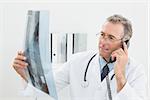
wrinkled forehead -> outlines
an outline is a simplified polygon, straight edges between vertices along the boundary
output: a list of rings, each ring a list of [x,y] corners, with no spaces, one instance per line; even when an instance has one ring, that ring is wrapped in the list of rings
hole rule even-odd
[[[105,22],[102,26],[100,31],[103,32],[108,35],[112,35],[116,37],[117,38],[122,38],[124,35],[124,27],[121,23],[117,23]]]

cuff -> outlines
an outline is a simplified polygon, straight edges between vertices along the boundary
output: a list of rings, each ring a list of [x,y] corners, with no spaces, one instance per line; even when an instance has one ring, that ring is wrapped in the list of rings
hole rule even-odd
[[[126,100],[143,100],[141,99],[140,99],[136,93],[135,93],[134,89],[130,86],[128,82],[127,81],[124,87],[123,87],[119,93],[118,92],[115,98],[117,98],[114,100],[123,100],[123,98]]]
[[[25,85],[23,90],[21,91],[21,95],[26,96],[35,96],[35,90],[33,86],[31,84],[27,83],[25,84],[27,85]]]

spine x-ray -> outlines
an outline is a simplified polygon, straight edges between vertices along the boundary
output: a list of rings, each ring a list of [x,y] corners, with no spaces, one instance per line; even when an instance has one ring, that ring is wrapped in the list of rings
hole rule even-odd
[[[58,99],[57,96],[55,84],[53,76],[53,73],[51,63],[51,59],[49,49],[50,51],[49,42],[50,44],[49,39],[49,13],[46,11],[28,11],[28,19],[26,32],[25,47],[25,56],[27,57],[27,61],[29,64],[27,68],[28,78],[28,82],[32,84],[35,87],[48,94],[56,100]]]

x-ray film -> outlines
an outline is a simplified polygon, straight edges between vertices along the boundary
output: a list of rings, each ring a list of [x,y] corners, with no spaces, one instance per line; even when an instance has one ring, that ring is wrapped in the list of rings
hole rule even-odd
[[[26,32],[25,47],[25,55],[27,58],[28,65],[27,69],[28,75],[28,82],[32,84],[35,87],[48,94],[56,100],[58,100],[55,84],[53,76],[53,73],[51,63],[50,54],[51,56],[49,49],[50,51],[49,44],[49,13],[46,11],[28,11],[28,19]]]

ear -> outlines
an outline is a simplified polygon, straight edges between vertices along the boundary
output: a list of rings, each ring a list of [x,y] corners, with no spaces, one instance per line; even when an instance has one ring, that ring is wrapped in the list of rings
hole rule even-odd
[[[124,40],[126,41],[122,41],[122,48],[124,51],[124,44],[123,46],[124,42],[127,46],[128,49],[130,42],[129,44],[129,40]]]
[[[125,42],[127,46],[127,48],[129,48],[130,42],[131,41],[127,40]]]

